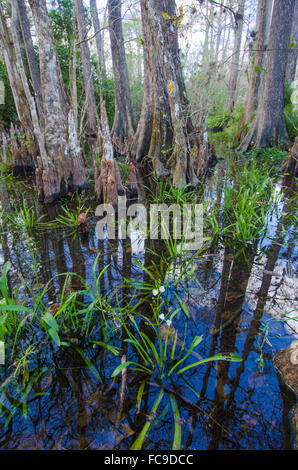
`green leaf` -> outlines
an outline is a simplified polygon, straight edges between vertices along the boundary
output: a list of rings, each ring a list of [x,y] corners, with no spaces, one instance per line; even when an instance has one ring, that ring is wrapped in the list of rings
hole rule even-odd
[[[95,340],[91,342],[102,347],[105,349],[106,349],[116,356],[120,355],[119,354],[119,348],[114,347],[110,345],[100,341]]]
[[[114,371],[111,376],[113,378],[120,374],[124,368],[125,369],[128,366],[132,364],[135,365],[140,366],[136,363],[131,361],[126,361],[118,366]]]
[[[146,422],[142,430],[135,441],[134,442],[131,447],[130,450],[141,450],[143,445],[144,440],[146,437],[149,431],[150,427],[152,423],[152,418],[155,417],[156,412],[160,404],[164,394],[164,390],[161,390],[159,394],[154,403],[153,407],[151,411],[150,416],[151,419]]]
[[[74,348],[80,355],[86,364],[87,366],[93,374],[99,381],[101,384],[102,382],[102,380],[96,368],[92,363],[89,358],[85,355],[84,351],[80,348],[76,347],[77,348]]]
[[[169,20],[171,19],[169,15],[165,12],[162,12],[162,15],[164,19]]]
[[[234,353],[230,353],[226,355],[219,354],[210,357],[190,365],[178,371],[178,375],[192,368],[207,362],[216,361],[221,361],[219,360],[234,362],[241,362],[242,358]]]
[[[13,312],[19,311],[28,313],[32,313],[32,310],[22,305],[2,305],[1,303],[0,308],[0,310],[3,311],[15,311]]]
[[[42,318],[45,323],[51,328],[57,332],[59,331],[59,326],[55,319],[51,313],[47,311]]]
[[[137,398],[137,414],[139,413],[142,399],[146,382],[145,380],[143,381],[142,381],[138,391]]]
[[[174,436],[172,450],[180,450],[181,448],[181,440],[182,432],[180,420],[180,414],[176,399],[175,398],[173,394],[170,394],[170,399],[173,412],[174,422]]]
[[[59,336],[56,329],[52,328],[49,328],[48,333],[50,337],[51,337],[58,347],[60,347],[61,343]]]
[[[191,353],[194,348],[200,344],[203,339],[203,336],[196,336],[193,341],[191,346],[186,355],[178,362],[173,366],[169,373],[170,376],[176,368],[183,362],[184,362]]]

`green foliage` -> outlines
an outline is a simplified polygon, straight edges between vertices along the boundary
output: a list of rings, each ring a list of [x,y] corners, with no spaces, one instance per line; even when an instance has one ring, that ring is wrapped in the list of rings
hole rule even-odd
[[[183,187],[174,187],[170,180],[161,180],[154,175],[152,180],[154,185],[153,189],[146,187],[148,191],[149,195],[149,200],[156,204],[160,204],[164,203],[169,204],[176,204],[181,205],[189,203],[193,203],[198,196],[198,191],[194,190],[192,185],[190,184]]]
[[[207,119],[207,128],[213,132],[222,132],[224,129],[228,124],[232,117],[232,113],[227,111],[216,115],[209,115]]]
[[[249,155],[250,159],[244,162],[244,166],[234,169],[233,184],[224,189],[224,200],[222,208],[214,208],[211,212],[209,219],[214,235],[218,238],[225,244],[236,250],[242,251],[246,248],[255,244],[261,236],[264,237],[267,229],[267,222],[268,214],[274,209],[276,202],[274,196],[274,177],[271,175],[272,171],[272,162],[270,161],[274,153],[280,154],[280,152],[271,150],[267,152],[268,156],[268,162],[259,163],[262,156],[262,151],[253,152]]]
[[[70,92],[69,67],[69,62],[73,52],[73,24],[72,19],[73,5],[73,1],[63,0],[58,0],[56,7],[51,9],[49,13],[51,21],[51,27],[55,41],[59,63],[61,67],[63,80],[68,92]],[[109,125],[112,126],[114,115],[114,81],[103,73],[102,78],[102,92],[103,98],[106,102],[106,107]],[[77,67],[76,71],[77,83],[78,102],[79,110],[83,108],[85,101],[85,96],[80,47],[78,45],[76,53]],[[91,54],[91,61],[93,68],[93,79],[96,101],[99,107],[100,103],[101,85],[99,81],[99,69],[98,58],[96,54]],[[87,25],[91,22],[86,8],[86,21]],[[75,38],[76,42],[79,39]]]
[[[5,104],[0,104],[0,122],[5,128],[9,127],[11,122],[16,122],[17,118],[17,114],[15,106],[12,92],[10,86],[8,76],[4,62],[0,61],[0,81],[4,81],[5,95]]]
[[[225,144],[225,146],[230,148],[236,146],[235,139],[238,129],[238,125],[243,113],[243,107],[244,106],[240,105],[235,108],[233,112],[226,112],[220,113],[216,115],[212,115],[208,116],[207,121],[207,126],[210,131],[214,133],[212,136],[220,145]]]
[[[293,142],[298,134],[298,111],[294,106],[292,102],[292,97],[293,89],[289,81],[287,80],[286,79],[285,92],[285,102],[284,113],[287,131],[290,138]]]
[[[15,208],[15,213],[5,214],[5,218],[17,229],[22,231],[26,231],[27,233],[31,233],[38,227],[42,220],[43,216],[37,218],[35,207],[28,207],[26,201],[24,200],[21,208]]]
[[[245,153],[245,157],[256,164],[261,164],[260,171],[268,172],[270,176],[275,177],[279,176],[281,167],[287,157],[288,153],[287,152],[274,147],[269,148],[252,150]]]
[[[53,221],[42,223],[41,227],[45,229],[65,228],[69,229],[73,232],[77,230],[81,223],[78,217],[82,214],[85,214],[86,217],[90,211],[90,208],[87,208],[85,198],[85,192],[83,192],[79,195],[73,195],[69,203],[61,206],[62,213],[56,217]]]

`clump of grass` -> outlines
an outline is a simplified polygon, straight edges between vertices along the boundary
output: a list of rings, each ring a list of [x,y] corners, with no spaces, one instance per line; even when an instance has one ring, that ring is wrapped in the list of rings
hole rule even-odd
[[[192,202],[192,203],[198,198],[198,193],[191,184],[187,185],[183,187],[174,187],[170,180],[159,180],[155,175],[153,178],[154,190],[146,187],[149,193],[149,198],[150,202],[157,204],[162,203],[183,205]]]
[[[224,201],[221,208],[212,210],[209,219],[214,235],[226,244],[236,247],[244,248],[255,243],[261,236],[265,236],[267,228],[268,219],[268,215],[275,205],[274,192],[274,180],[270,175],[269,170],[259,165],[256,159],[254,159],[245,163],[243,168],[235,174],[233,185],[229,186],[224,189]]]
[[[5,213],[4,216],[16,229],[30,233],[36,229],[37,229],[41,222],[44,216],[37,217],[36,211],[34,207],[28,207],[26,201],[24,200],[21,208],[17,210],[12,214]]]
[[[186,342],[181,340],[173,324],[176,317],[182,309],[178,307],[174,312],[167,310],[165,301],[163,297],[165,290],[164,286],[156,279],[155,288],[152,292],[151,313],[145,316],[140,314],[135,315],[122,313],[122,327],[126,337],[124,341],[132,348],[126,353],[131,355],[131,359],[123,361],[116,368],[112,374],[113,379],[128,368],[133,371],[143,373],[143,378],[137,396],[137,407],[140,406],[146,383],[152,383],[160,390],[153,405],[152,412],[156,413],[161,403],[167,401],[166,408],[169,404],[172,411],[174,423],[173,449],[177,450],[181,448],[182,429],[179,417],[180,413],[174,392],[168,388],[168,383],[176,381],[189,370],[193,370],[208,362],[217,361],[242,361],[237,354],[218,354],[205,358],[201,357],[194,351],[203,340],[203,336],[196,336],[189,347],[186,347]],[[140,450],[149,432],[151,424],[147,422],[131,446],[131,450]],[[197,395],[197,392],[184,379],[184,383]]]
[[[85,195],[83,192],[81,195],[77,196],[76,201],[76,207],[70,207],[70,205],[62,205],[61,208],[63,212],[59,215],[52,221],[43,224],[43,228],[48,229],[52,229],[62,227],[60,228],[65,228],[75,230],[81,225],[80,219],[80,215],[83,214],[88,215],[91,209],[86,207],[86,203],[84,200]],[[69,202],[73,203],[73,199]]]
[[[127,158],[124,162],[118,161],[118,165],[121,172],[122,180],[124,184],[126,184],[128,183],[129,173],[129,163],[130,163],[128,159]]]

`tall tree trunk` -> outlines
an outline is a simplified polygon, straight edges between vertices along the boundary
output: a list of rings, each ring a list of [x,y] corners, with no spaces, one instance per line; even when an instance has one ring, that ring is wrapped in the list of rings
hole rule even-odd
[[[17,52],[11,39],[11,37],[1,5],[0,6],[0,45],[3,52],[3,56],[5,63],[17,113],[21,126],[15,126],[11,125],[10,131],[6,133],[5,131],[1,129],[2,133],[3,157],[5,163],[10,165],[14,172],[25,171],[30,168],[31,169],[35,168],[36,160],[33,164],[37,151],[33,133],[34,129],[34,124],[31,117],[31,111],[32,103],[35,105],[33,98],[30,91],[26,76],[18,65]],[[19,138],[21,134],[26,134],[26,147],[23,140]],[[16,33],[17,40],[19,43],[19,29]],[[19,53],[21,57],[20,47],[19,47]],[[23,79],[25,76],[25,84]]]
[[[269,5],[268,0],[258,0],[257,21],[257,26],[256,28],[257,38],[254,44],[256,51],[254,55],[253,62],[251,66],[248,89],[246,97],[245,106],[238,128],[237,140],[239,141],[243,140],[247,132],[247,127],[251,120],[253,113],[257,107],[260,86],[262,74],[262,68],[264,65],[265,50],[266,34],[266,28],[268,15],[271,15],[271,11],[268,9]]]
[[[250,147],[259,148],[263,148],[271,146],[279,146],[285,148],[289,147],[289,140],[286,128],[284,116],[284,96],[285,76],[289,42],[294,12],[295,0],[275,0],[274,4],[271,24],[269,36],[267,59],[265,65],[266,73],[263,78],[263,83],[256,115],[251,130],[241,144],[240,148],[246,150]]]
[[[237,85],[239,70],[239,64],[241,45],[243,27],[243,23],[245,4],[245,0],[238,0],[238,9],[236,22],[235,27],[235,32],[233,52],[229,82],[228,93],[227,110],[232,111],[235,107],[237,96]]]
[[[26,133],[31,134],[33,130],[30,112],[30,110],[21,78],[17,65],[14,47],[10,37],[9,31],[1,4],[0,5],[0,43],[5,64],[11,88],[18,117]]]
[[[69,60],[69,78],[70,86],[71,106],[73,110],[75,127],[78,129],[78,103],[77,80],[77,41],[76,20],[76,16],[73,8],[72,15],[72,39],[71,56]]]
[[[49,203],[58,197],[66,194],[70,190],[86,188],[86,183],[84,167],[84,162],[79,144],[75,126],[73,112],[70,106],[64,87],[56,50],[50,29],[49,18],[46,5],[46,0],[29,0],[33,15],[38,39],[41,81],[45,127],[44,137],[46,150],[41,152],[36,176],[40,197],[45,203]]]
[[[81,55],[83,67],[84,85],[86,95],[87,115],[87,133],[90,138],[95,140],[100,138],[101,133],[100,128],[100,123],[96,104],[94,87],[90,54],[89,46],[87,40],[87,31],[83,0],[74,0],[74,4],[76,13],[78,28],[81,51]]]
[[[208,68],[208,64],[210,59],[209,54],[209,42],[210,26],[211,26],[210,19],[212,6],[211,4],[210,6],[208,1],[205,6],[205,28],[204,41],[202,55],[202,69],[205,73]]]
[[[30,27],[30,23],[28,19],[26,7],[24,0],[17,0],[18,16],[22,32],[22,35],[25,47],[28,64],[33,88],[36,98],[36,100],[41,127],[44,128],[43,107],[41,87],[40,73],[36,57],[32,39]]]
[[[112,205],[117,209],[118,201],[118,195],[124,195],[124,189],[121,182],[120,172],[116,161],[114,158],[114,154],[112,141],[107,118],[105,102],[103,102],[101,108],[101,122],[102,130],[103,152],[100,168],[98,166],[97,162],[94,160],[95,178],[95,194],[97,201]]]
[[[288,55],[286,73],[286,77],[291,84],[295,79],[296,70],[297,66],[298,51],[298,47],[296,46],[289,50]],[[291,35],[291,37],[293,37],[295,41],[298,41],[298,1],[296,0],[295,5],[293,21]]]
[[[178,27],[183,17],[183,11],[177,14],[175,0],[141,0],[142,13],[144,52],[144,95],[141,116],[134,143],[133,152],[139,160],[145,156],[149,156],[153,161],[153,168],[158,173],[164,173],[160,158],[167,164],[173,168],[173,181],[176,186],[183,185],[187,182],[198,182],[197,178],[201,177],[210,161],[211,154],[207,145],[203,143],[203,135],[199,136],[199,131],[195,131],[189,116],[190,112],[182,71],[178,43]]]
[[[141,114],[132,148],[132,153],[136,158],[137,161],[141,161],[146,155],[154,160],[159,158],[163,152],[166,153],[171,149],[173,136],[168,98],[168,91],[159,53],[155,46],[155,42],[154,33],[151,28],[149,11],[145,0],[142,0],[141,5],[143,40],[144,66],[144,88]]]
[[[218,16],[217,27],[217,34],[215,50],[215,59],[218,63],[219,58],[219,54],[220,46],[222,38],[222,33],[224,28],[223,17],[223,8],[221,8]],[[224,7],[225,3],[225,0],[223,3],[223,7]]]
[[[135,132],[135,120],[133,112],[129,84],[128,73],[125,52],[124,41],[122,28],[121,7],[122,0],[108,0],[109,26],[110,38],[111,46],[114,77],[115,95],[115,114],[114,121],[111,133],[114,145],[121,152],[125,152],[132,140]]]
[[[100,74],[104,74],[106,73],[105,64],[105,60],[103,44],[101,31],[100,28],[100,24],[97,7],[96,0],[90,0],[90,11],[92,19],[93,27],[96,34],[96,46],[100,69]]]

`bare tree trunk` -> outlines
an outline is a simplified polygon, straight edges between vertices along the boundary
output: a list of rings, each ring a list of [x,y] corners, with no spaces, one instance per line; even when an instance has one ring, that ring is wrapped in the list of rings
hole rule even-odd
[[[241,45],[243,26],[243,21],[245,5],[245,0],[238,0],[238,7],[237,18],[235,26],[235,35],[234,42],[233,53],[229,83],[228,93],[227,110],[232,111],[235,106],[237,94],[237,85],[239,70],[239,62]]]
[[[264,65],[267,17],[269,13],[271,16],[271,11],[268,11],[268,0],[259,0],[258,4],[257,19],[257,26],[256,30],[257,34],[257,39],[254,46],[256,50],[250,72],[249,85],[247,93],[244,111],[238,127],[239,131],[236,139],[242,141],[247,132],[247,127],[251,120],[253,113],[257,108],[258,98],[262,74],[262,68]]]
[[[272,146],[279,146],[285,148],[289,147],[289,140],[286,128],[284,116],[284,96],[285,76],[289,41],[293,18],[295,0],[275,0],[274,5],[270,30],[267,57],[265,68],[267,72],[263,78],[263,83],[255,119],[251,130],[244,140],[241,144],[240,148],[246,151],[249,147],[262,148]]]
[[[286,77],[291,84],[295,79],[296,70],[297,66],[298,51],[298,47],[296,46],[289,50],[288,55],[286,73]],[[291,37],[293,37],[295,41],[298,41],[298,1],[296,0],[295,5],[293,21],[291,35]]]
[[[53,39],[51,35],[49,20],[46,5],[46,0],[29,0],[33,15],[38,38],[39,48],[40,68],[45,126],[44,136],[46,152],[42,151],[38,163],[38,168],[36,174],[37,184],[41,199],[48,204],[58,197],[66,194],[70,190],[86,188],[86,183],[84,167],[84,162],[79,144],[75,126],[73,112],[68,101],[62,80],[60,67]]]
[[[164,173],[160,158],[166,163],[173,168],[173,181],[176,186],[191,182],[196,183],[210,163],[211,154],[207,145],[194,129],[189,114],[189,105],[186,93],[179,53],[177,28],[184,16],[177,15],[175,0],[142,0],[142,17],[144,40],[144,96],[141,116],[136,136],[134,153],[139,160],[146,155],[152,157],[154,170],[160,174]],[[171,154],[171,158],[167,157]]]
[[[100,70],[101,75],[106,73],[105,64],[105,59],[103,45],[102,36],[100,28],[100,24],[99,20],[97,7],[96,0],[90,0],[90,9],[93,25],[96,35],[96,45],[98,58],[99,62]]]
[[[218,22],[217,27],[218,25],[216,42],[215,53],[215,59],[218,63],[219,58],[219,54],[220,46],[222,38],[222,33],[224,28],[223,19],[223,8],[220,8],[220,12],[218,17]],[[223,2],[223,7],[225,4],[225,2]]]
[[[121,0],[108,0],[109,26],[114,76],[115,96],[115,114],[114,121],[111,133],[114,145],[121,153],[125,152],[131,144],[135,131],[135,121],[132,106],[127,67],[122,27],[121,8]]]
[[[30,25],[27,14],[26,7],[24,0],[17,0],[18,16],[22,32],[23,39],[25,47],[28,64],[33,87],[35,94],[38,111],[40,122],[41,127],[44,128],[43,107],[41,87],[40,73],[36,57],[32,39],[31,34]]]
[[[0,43],[4,60],[6,67],[11,88],[18,117],[26,133],[32,134],[33,130],[31,119],[30,111],[23,85],[16,62],[16,57],[12,41],[11,41],[9,32],[1,4],[0,5]]]
[[[78,129],[78,104],[77,81],[77,47],[76,43],[77,39],[76,26],[76,18],[74,8],[72,14],[72,52],[71,56],[69,60],[69,74],[70,88],[71,102],[71,106],[73,110],[75,127]]]
[[[210,24],[210,20],[212,5],[211,5],[207,2],[205,6],[206,10],[205,15],[205,29],[204,40],[202,56],[202,69],[205,73],[207,68],[208,70],[209,54],[209,42]]]
[[[132,154],[137,159],[135,160],[140,161],[146,156],[155,160],[159,159],[163,151],[165,155],[171,149],[173,136],[168,98],[168,94],[166,82],[162,68],[159,53],[155,46],[155,42],[154,33],[151,28],[149,12],[145,0],[142,0],[141,4],[143,39],[144,65],[144,85],[143,100],[140,117],[132,148]]]
[[[83,0],[75,0],[74,3],[76,13],[78,28],[81,51],[81,55],[83,67],[84,84],[86,96],[87,112],[87,133],[89,137],[95,140],[98,139],[101,133],[100,128],[100,123],[96,104],[92,71],[90,53],[88,42],[86,41],[87,37],[87,30],[85,18]]]
[[[114,158],[113,146],[110,133],[106,111],[105,101],[103,102],[101,108],[101,117],[103,148],[103,153],[100,170],[96,161],[94,161],[95,175],[95,194],[97,201],[112,205],[117,209],[118,201],[118,195],[124,194],[124,189],[121,182],[120,172],[116,161]]]

